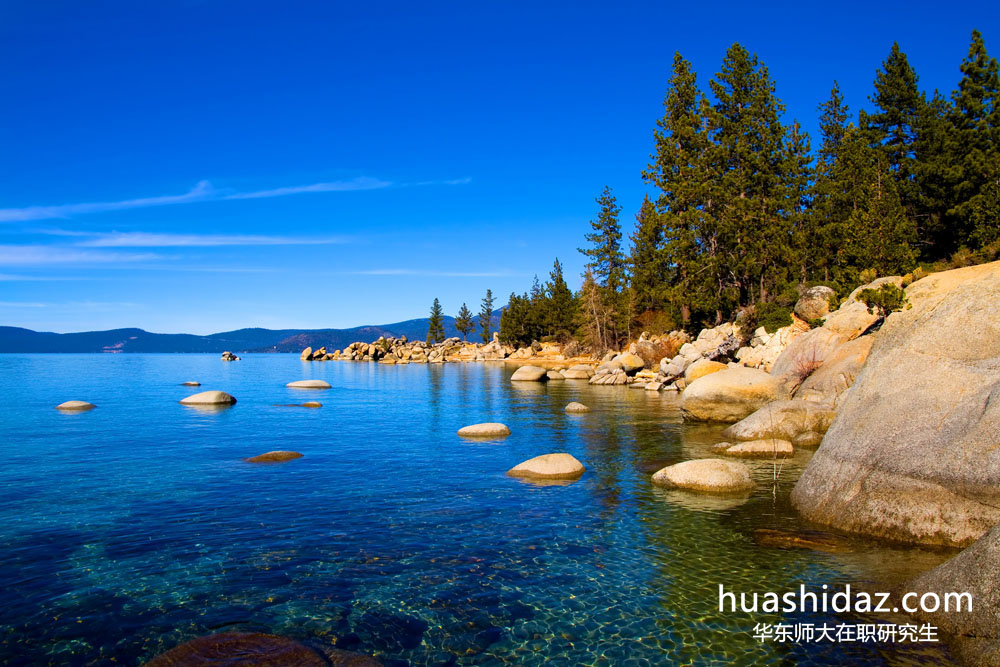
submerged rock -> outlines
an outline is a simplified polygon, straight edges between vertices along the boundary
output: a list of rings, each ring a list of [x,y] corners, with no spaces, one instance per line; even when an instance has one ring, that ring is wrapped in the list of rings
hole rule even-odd
[[[196,381],[189,381],[182,383],[182,386],[201,386],[201,383]]]
[[[327,660],[311,649],[288,638],[268,634],[227,632],[197,638],[163,653],[145,664],[149,667],[203,667],[225,665],[229,667],[248,667],[252,666],[283,667],[293,665],[297,667],[321,667],[329,664]]]
[[[736,422],[753,413],[767,403],[783,396],[783,385],[781,380],[761,370],[736,366],[728,368],[702,377],[687,385],[682,395],[681,408],[686,419],[696,421]]]
[[[210,390],[198,393],[181,400],[180,403],[184,405],[230,405],[234,404],[238,401],[230,394],[220,391]]]
[[[589,407],[581,403],[577,402],[572,402],[566,405],[565,410],[568,413],[586,413],[592,411]]]
[[[851,551],[850,546],[842,539],[830,534],[813,531],[790,531],[775,529],[756,529],[753,534],[754,540],[757,545],[768,548],[797,549],[802,549],[834,553],[841,553]]]
[[[62,411],[87,411],[96,407],[95,405],[85,401],[73,400],[61,403],[55,408]]]
[[[511,381],[530,381],[543,382],[548,380],[547,370],[536,366],[527,365],[529,366],[522,366],[515,371],[511,377]]]
[[[464,427],[457,431],[458,435],[464,437],[505,437],[510,435],[511,431],[505,424],[499,423],[481,423]]]
[[[652,483],[659,485],[709,493],[737,493],[751,491],[755,486],[748,467],[743,463],[714,458],[687,461],[663,468],[652,475]]]
[[[261,463],[282,462],[292,460],[303,457],[303,454],[293,451],[288,451],[279,450],[272,451],[256,456],[244,460],[251,463]]]
[[[934,274],[910,285],[906,292],[913,307],[891,314],[877,335],[868,358],[821,444],[790,495],[794,505],[807,519],[849,531],[902,541],[955,546],[969,545],[1000,521],[1000,374],[1000,309],[993,307],[1000,292],[1000,261],[988,264]]]
[[[301,380],[288,383],[285,387],[304,389],[327,389],[332,388],[330,384],[321,380]]]
[[[585,471],[585,467],[574,457],[567,453],[553,453],[535,457],[519,464],[507,472],[508,476],[534,479],[563,480],[570,480],[579,478]]]

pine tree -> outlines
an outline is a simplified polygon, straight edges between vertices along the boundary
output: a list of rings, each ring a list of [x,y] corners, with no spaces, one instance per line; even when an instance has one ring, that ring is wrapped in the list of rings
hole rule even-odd
[[[707,101],[696,85],[697,77],[690,64],[678,53],[674,54],[672,73],[664,101],[664,114],[657,122],[657,129],[654,133],[655,153],[643,174],[645,180],[655,185],[660,191],[657,203],[660,220],[664,264],[672,268],[667,284],[663,285],[666,298],[675,306],[683,323],[691,322],[692,310],[703,307],[704,296],[715,292],[714,285],[706,285],[704,265],[699,260],[699,238],[711,215],[712,203],[708,195],[708,186],[711,176],[708,166],[710,141],[706,124]]]
[[[954,204],[954,189],[959,176],[957,166],[961,161],[956,155],[956,133],[952,123],[952,107],[944,97],[935,90],[931,100],[922,106],[918,115],[914,145],[913,186],[916,193],[914,208],[918,234],[918,247],[925,259],[932,260],[950,255],[961,242],[955,214],[951,210]]]
[[[499,337],[503,343],[520,347],[532,343],[532,336],[528,329],[528,322],[530,315],[530,303],[527,294],[520,296],[515,293],[511,293],[507,306],[501,313]]]
[[[431,308],[427,338],[427,343],[433,344],[441,342],[445,339],[443,324],[443,310],[437,298],[435,298]]]
[[[792,252],[790,221],[781,213],[786,205],[784,126],[779,121],[784,108],[778,98],[767,68],[738,43],[727,50],[721,70],[710,83],[716,101],[710,119],[715,145],[712,151],[715,175],[711,198],[718,202],[711,228],[702,243],[708,242],[716,255],[711,268],[720,299],[716,303],[715,322],[721,321],[724,311],[736,305],[747,305],[757,300],[766,301],[781,281],[781,267]]]
[[[587,265],[593,272],[595,277],[602,286],[615,293],[621,293],[625,280],[625,261],[621,249],[621,231],[618,217],[621,210],[609,187],[605,186],[600,196],[595,200],[600,208],[597,219],[590,222],[593,231],[584,237],[592,247],[578,250],[590,260]]]
[[[957,246],[966,243],[973,231],[974,223],[972,219],[974,211],[982,211],[995,203],[984,201],[990,177],[1000,154],[1000,81],[997,60],[988,55],[982,35],[977,29],[973,32],[968,54],[960,68],[962,75],[957,91],[953,95],[954,108],[951,117],[955,135],[953,159],[956,169],[952,207],[948,212],[956,221]]]
[[[461,332],[464,340],[467,340],[468,334],[472,332],[475,328],[475,324],[473,315],[465,303],[463,303],[455,320],[455,325],[459,332]]]
[[[915,157],[914,151],[921,108],[925,102],[917,87],[918,77],[895,41],[889,55],[876,75],[874,83],[876,93],[869,98],[876,106],[878,111],[867,117],[875,139],[885,149],[889,166],[898,186],[902,203],[908,215],[912,217],[916,212],[917,195],[913,181]]]
[[[817,262],[818,249],[812,246],[812,242],[817,236],[813,227],[814,220],[811,214],[811,198],[814,176],[809,137],[795,120],[787,132],[782,170],[782,176],[785,190],[783,197],[785,202],[782,214],[790,225],[790,234],[789,247],[793,252],[783,264],[779,259],[769,280],[776,283],[796,279],[791,263],[797,260],[799,282],[805,284],[812,268]]]
[[[566,338],[574,328],[577,306],[574,296],[564,279],[562,265],[556,257],[550,274],[550,278],[545,287],[549,300],[546,323],[549,334]]]
[[[813,275],[819,280],[830,281],[835,266],[841,262],[845,241],[845,223],[852,209],[837,206],[836,202],[843,202],[843,186],[838,180],[836,171],[844,149],[845,138],[849,127],[847,121],[850,112],[835,80],[829,99],[818,107],[821,111],[820,122],[821,144],[819,151],[813,188],[811,219],[805,242],[813,268]]]
[[[632,245],[629,261],[631,271],[630,280],[636,310],[640,312],[660,310],[663,306],[663,295],[669,273],[663,246],[663,231],[660,217],[653,202],[646,196],[636,217],[636,227],[630,238]]]
[[[487,289],[486,294],[481,304],[481,310],[478,319],[482,341],[487,344],[490,340],[490,333],[492,325],[494,299],[491,290]]]
[[[579,337],[593,350],[597,353],[602,353],[612,345],[609,335],[610,318],[607,309],[602,287],[597,281],[591,269],[586,268],[579,297],[580,307],[579,324]]]

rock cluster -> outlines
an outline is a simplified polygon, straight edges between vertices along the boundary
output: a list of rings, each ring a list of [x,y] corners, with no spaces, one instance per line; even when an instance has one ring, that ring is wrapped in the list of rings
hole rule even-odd
[[[224,361],[238,361],[242,359],[230,351],[223,351],[221,358]]]

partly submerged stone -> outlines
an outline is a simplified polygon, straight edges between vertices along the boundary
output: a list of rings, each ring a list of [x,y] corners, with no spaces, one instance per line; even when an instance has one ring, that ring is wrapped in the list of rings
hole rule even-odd
[[[458,435],[464,437],[504,437],[510,435],[511,431],[505,424],[499,423],[481,423],[464,427],[456,431]]]
[[[555,370],[549,370],[546,375],[550,381],[560,381],[566,379],[562,372]]]
[[[791,531],[776,529],[761,529],[754,530],[753,536],[755,543],[759,546],[770,548],[793,549],[801,549],[833,553],[843,553],[851,550],[849,542],[832,534],[815,531]]]
[[[85,411],[90,410],[96,407],[95,405],[85,401],[71,400],[72,401],[67,401],[56,406],[56,409],[63,411]]]
[[[794,455],[794,447],[790,441],[778,439],[764,439],[738,443],[725,449],[723,453],[728,456],[743,458],[785,458]]]
[[[292,460],[303,457],[303,454],[293,451],[275,450],[256,456],[245,459],[249,463],[261,463],[282,462]]]
[[[740,421],[728,427],[723,433],[724,437],[742,441],[749,441],[775,438],[794,441],[804,434],[824,434],[832,423],[836,415],[835,411],[830,404],[801,400],[780,400],[771,402]]]
[[[288,383],[286,386],[290,388],[309,389],[327,389],[332,388],[330,384],[321,380],[301,380]]]
[[[565,411],[568,413],[586,413],[591,411],[591,408],[581,403],[577,402],[571,402],[565,406]]]
[[[182,386],[201,386],[201,383],[196,381],[188,381],[182,383]]]
[[[309,401],[302,403],[302,407],[311,408],[318,408],[322,407],[322,403],[315,401]]]
[[[748,467],[740,462],[714,458],[706,458],[687,461],[663,468],[652,475],[652,483],[659,485],[709,493],[737,493],[751,491],[755,486]]]
[[[569,453],[552,453],[535,457],[519,464],[507,472],[508,476],[532,479],[570,480],[579,478],[585,471],[584,465]]]
[[[238,401],[230,394],[220,391],[210,390],[198,393],[181,400],[180,403],[184,405],[230,405],[234,404]]]
[[[290,639],[270,634],[226,632],[197,638],[176,647],[146,662],[147,667],[204,667],[224,665],[228,667],[249,667],[253,666],[282,667],[293,665],[300,667],[322,667],[330,663],[311,649]]]
[[[530,381],[543,382],[549,379],[547,375],[548,371],[544,368],[528,365],[519,367],[511,376],[511,381]]]
[[[565,379],[582,379],[586,380],[594,375],[594,368],[591,366],[583,364],[577,364],[562,372]]]

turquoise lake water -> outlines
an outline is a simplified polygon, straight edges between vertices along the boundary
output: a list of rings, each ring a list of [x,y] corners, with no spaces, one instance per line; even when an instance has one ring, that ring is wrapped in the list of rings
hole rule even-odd
[[[939,563],[947,554],[854,539],[845,553],[763,548],[752,539],[755,528],[807,529],[788,504],[788,493],[810,454],[804,451],[782,466],[775,496],[771,461],[752,463],[759,487],[749,499],[718,499],[653,488],[648,478],[662,466],[709,455],[721,428],[682,424],[675,395],[569,381],[542,385],[509,383],[512,368],[502,364],[386,365],[343,362],[302,362],[294,355],[246,355],[242,362],[222,363],[216,355],[0,355],[0,660],[4,664],[138,664],[191,638],[220,631],[266,632],[376,655],[387,664],[657,665],[662,664],[939,664],[951,662],[944,646],[862,643],[774,644],[751,637],[759,622],[863,622],[837,614],[777,615],[718,612],[717,590],[776,592],[862,582],[878,587]],[[571,484],[542,486],[507,477],[505,471],[533,455],[569,451],[587,466],[585,476]],[[177,404],[185,396],[209,388],[227,391],[239,400],[229,409],[208,412]],[[513,434],[499,441],[464,441],[454,433],[461,426],[486,421],[505,422]],[[245,464],[243,458],[282,448],[303,452],[305,458],[274,465]],[[76,398],[99,406],[86,413],[60,413],[53,406]],[[332,390],[289,390],[287,381],[325,379]],[[562,408],[573,399],[593,407],[590,414],[566,415]],[[309,400],[322,401],[320,410],[277,406]]]

